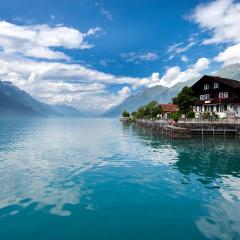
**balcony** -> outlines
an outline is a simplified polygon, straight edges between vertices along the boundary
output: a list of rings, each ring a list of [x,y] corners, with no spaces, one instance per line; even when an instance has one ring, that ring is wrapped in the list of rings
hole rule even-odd
[[[215,104],[224,104],[239,103],[240,105],[240,97],[231,97],[227,98],[217,98],[206,100],[198,100],[197,105]]]

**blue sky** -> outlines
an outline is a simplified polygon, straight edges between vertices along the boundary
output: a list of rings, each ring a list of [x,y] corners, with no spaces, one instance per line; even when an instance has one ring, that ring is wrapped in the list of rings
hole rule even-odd
[[[170,87],[179,82],[188,80],[206,73],[210,73],[223,66],[239,62],[240,40],[240,5],[239,1],[229,0],[207,1],[183,0],[179,1],[175,0],[162,1],[158,0],[140,0],[136,1],[118,0],[111,1],[77,0],[68,1],[64,0],[52,1],[42,0],[37,2],[32,0],[9,0],[0,5],[0,11],[0,76],[2,80],[9,80],[39,99],[52,104],[65,103],[87,111],[104,111],[122,101],[127,97],[147,87],[158,85]]]

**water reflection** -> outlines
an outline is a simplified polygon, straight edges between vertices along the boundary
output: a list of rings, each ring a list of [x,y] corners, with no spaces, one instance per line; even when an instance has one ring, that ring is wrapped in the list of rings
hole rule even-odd
[[[201,201],[201,206],[206,213],[195,220],[196,225],[206,238],[211,239],[240,239],[240,157],[239,140],[232,138],[225,139],[219,138],[214,139],[207,137],[200,139],[197,137],[189,141],[171,140],[157,136],[151,131],[132,127],[136,134],[142,139],[146,139],[146,135],[148,135],[148,144],[160,151],[161,145],[167,142],[176,152],[177,159],[173,165],[182,175],[182,184],[187,185],[183,191],[190,199]],[[159,159],[164,165],[164,162]]]

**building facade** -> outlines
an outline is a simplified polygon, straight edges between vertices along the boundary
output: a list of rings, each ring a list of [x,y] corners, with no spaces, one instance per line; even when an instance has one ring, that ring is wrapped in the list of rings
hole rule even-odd
[[[240,81],[229,79],[219,77],[204,75],[200,80],[195,83],[192,87],[194,94],[198,99],[196,106],[194,106],[194,110],[197,118],[200,118],[204,113],[217,114],[221,118],[240,118]]]

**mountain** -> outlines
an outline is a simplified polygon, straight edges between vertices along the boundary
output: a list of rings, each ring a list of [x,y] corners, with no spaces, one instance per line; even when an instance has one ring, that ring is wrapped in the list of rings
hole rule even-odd
[[[120,115],[124,110],[128,110],[130,112],[135,111],[138,107],[146,104],[149,103],[149,99],[156,99],[156,100],[160,97],[163,92],[167,90],[168,89],[162,86],[154,86],[156,87],[149,88],[142,91],[135,95],[130,96],[119,105],[115,106],[103,114],[102,116],[107,117],[115,117]]]
[[[45,103],[43,103],[37,100],[32,97],[27,93],[26,92],[21,90],[11,83],[12,82],[6,81],[0,81],[0,111],[1,115],[13,115],[34,116],[53,116],[60,115],[59,113],[54,110],[51,106]]]
[[[20,89],[8,81],[0,81],[0,116],[57,116],[81,116],[81,114],[78,110],[73,107],[65,105],[49,105],[45,103],[39,101],[34,98],[24,91]]]
[[[240,80],[240,63],[236,63],[238,64],[233,64],[223,68],[218,71],[215,75],[218,76],[227,78],[236,80]]]
[[[75,108],[71,106],[65,105],[59,105],[61,104],[57,105],[52,106],[52,107],[55,111],[59,113],[63,116],[81,117],[85,116],[85,115]]]
[[[181,82],[177,84],[170,88],[168,88],[161,86],[156,86],[149,88],[143,90],[135,95],[133,95],[124,100],[120,105],[115,106],[103,114],[104,117],[119,117],[124,110],[126,110],[130,112],[134,111],[141,106],[146,104],[153,100],[155,100],[159,102],[160,103],[169,103],[173,97],[177,95],[184,86],[191,86],[200,78],[195,78],[185,82]],[[223,77],[238,80],[239,79],[240,81],[240,64],[234,64],[228,66],[221,69],[217,72],[214,75]]]

